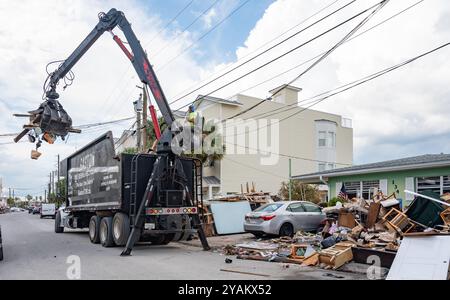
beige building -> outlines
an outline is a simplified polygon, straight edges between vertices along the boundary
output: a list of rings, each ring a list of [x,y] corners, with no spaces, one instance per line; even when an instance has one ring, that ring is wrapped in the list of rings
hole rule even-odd
[[[340,116],[309,109],[304,109],[298,106],[298,94],[302,89],[291,86],[283,86],[272,90],[272,95],[277,91],[276,95],[269,100],[264,100],[244,95],[236,95],[230,100],[199,96],[195,104],[196,110],[207,120],[217,120],[219,125],[223,123],[222,134],[226,148],[224,160],[204,167],[204,193],[206,199],[218,194],[239,193],[243,184],[255,182],[257,191],[261,190],[278,194],[282,181],[289,181],[289,160],[291,159],[291,173],[297,175],[305,174],[352,165],[353,159],[353,131],[351,121]]]

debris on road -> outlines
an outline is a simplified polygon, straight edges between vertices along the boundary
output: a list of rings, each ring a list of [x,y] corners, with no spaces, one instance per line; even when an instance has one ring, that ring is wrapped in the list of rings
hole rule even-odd
[[[256,241],[225,246],[222,250],[225,255],[236,255],[238,259],[295,264],[309,267],[314,266],[326,269],[340,270],[348,263],[353,262],[368,265],[375,263],[379,264],[379,268],[391,268],[404,239],[415,237],[429,237],[440,235],[450,239],[449,221],[450,215],[450,209],[441,204],[429,200],[427,195],[417,196],[408,209],[402,210],[400,201],[393,195],[386,197],[380,192],[369,201],[361,199],[353,199],[343,203],[339,203],[334,207],[325,208],[328,218],[326,224],[320,233],[297,232],[293,237],[283,237],[268,239],[260,239]]]
[[[240,274],[247,275],[256,276],[265,277],[269,277],[271,276],[266,274],[262,274],[247,272],[235,270],[221,269],[219,270],[223,272],[228,272]]]

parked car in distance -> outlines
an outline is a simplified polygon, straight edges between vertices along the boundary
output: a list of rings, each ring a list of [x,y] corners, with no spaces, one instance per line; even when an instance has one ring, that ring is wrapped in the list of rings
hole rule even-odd
[[[40,207],[36,206],[35,208],[34,206],[32,213],[33,215],[41,213],[40,212]]]
[[[53,203],[43,203],[41,206],[40,213],[40,217],[41,219],[45,217],[51,217],[54,219],[56,215],[56,205]]]
[[[298,231],[316,232],[320,227],[322,222],[327,218],[321,207],[313,203],[305,201],[281,201],[264,205],[252,212],[246,215],[244,223],[244,230],[258,237],[266,235],[292,236]]]
[[[10,207],[10,212],[14,213],[15,212],[21,212],[21,209],[17,207],[12,207],[11,209]]]
[[[35,207],[31,206],[29,207],[28,208],[28,212],[29,214],[33,213],[34,208]]]

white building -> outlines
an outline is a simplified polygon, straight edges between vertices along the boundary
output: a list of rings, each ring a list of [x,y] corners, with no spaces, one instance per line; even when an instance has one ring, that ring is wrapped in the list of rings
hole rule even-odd
[[[267,192],[278,193],[282,182],[289,180],[289,162],[291,158],[292,174],[298,175],[305,174],[347,166],[353,164],[353,131],[351,121],[338,115],[303,108],[298,106],[298,94],[302,89],[292,86],[283,86],[272,91],[280,91],[272,100],[266,100],[244,95],[237,95],[230,100],[211,97],[198,97],[195,103],[196,108],[207,121],[212,119],[225,120],[229,118],[246,120],[233,132],[229,132],[230,128],[226,125],[223,133],[226,147],[226,153],[224,159],[204,168],[204,192],[207,198],[216,194],[239,193],[243,184],[255,182],[257,190],[262,190]],[[278,140],[276,150],[263,151],[261,147],[264,134],[268,134],[273,142]],[[276,164],[264,162],[265,158],[276,156]],[[277,125],[264,126],[264,121],[268,124],[273,121],[278,123],[278,129],[273,131]],[[258,140],[257,146],[248,146],[253,140]],[[246,148],[245,154],[239,154],[239,148]],[[238,140],[239,135],[245,139]]]

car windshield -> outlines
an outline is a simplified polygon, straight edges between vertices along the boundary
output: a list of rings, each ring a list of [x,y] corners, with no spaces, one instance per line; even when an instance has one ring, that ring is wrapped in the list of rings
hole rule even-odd
[[[262,206],[255,210],[255,212],[274,212],[280,208],[283,204],[277,203],[270,203],[272,204],[267,204]]]

